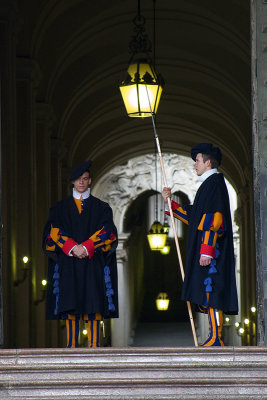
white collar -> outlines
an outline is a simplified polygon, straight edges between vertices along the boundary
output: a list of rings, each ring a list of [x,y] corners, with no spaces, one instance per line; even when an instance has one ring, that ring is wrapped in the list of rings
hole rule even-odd
[[[90,188],[88,188],[85,192],[81,193],[77,192],[73,187],[73,197],[76,199],[80,199],[80,198],[82,194],[83,199],[87,199],[90,195]]]
[[[205,172],[198,178],[199,182],[203,182],[210,176],[215,173],[219,173],[218,172],[217,168],[213,168],[213,169],[208,170]]]

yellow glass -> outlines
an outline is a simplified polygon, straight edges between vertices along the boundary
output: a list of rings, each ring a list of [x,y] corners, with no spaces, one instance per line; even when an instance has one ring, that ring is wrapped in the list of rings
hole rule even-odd
[[[161,254],[166,255],[168,255],[170,252],[170,245],[165,245],[161,251],[160,250]]]
[[[120,89],[121,93],[128,116],[133,117],[148,117],[156,114],[158,107],[162,91],[162,86],[157,77],[154,70],[149,63],[137,62],[130,65],[127,72],[127,78],[121,82]]]
[[[164,311],[168,310],[169,305],[169,301],[167,293],[163,292],[161,292],[157,297],[156,302],[156,306],[159,311]]]
[[[164,247],[166,242],[167,236],[166,234],[154,233],[152,233],[147,235],[148,240],[149,244],[151,250],[162,250]]]

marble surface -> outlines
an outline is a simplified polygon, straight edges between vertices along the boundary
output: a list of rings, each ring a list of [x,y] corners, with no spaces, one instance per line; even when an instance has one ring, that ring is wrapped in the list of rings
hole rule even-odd
[[[175,347],[150,348],[146,347],[132,348],[71,349],[4,349],[0,350],[0,399],[149,399],[267,399],[267,347],[235,347],[213,348]]]

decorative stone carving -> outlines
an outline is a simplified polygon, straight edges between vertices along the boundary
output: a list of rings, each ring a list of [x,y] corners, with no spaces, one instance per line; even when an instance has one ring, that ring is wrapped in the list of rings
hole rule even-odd
[[[156,190],[161,191],[163,185],[159,162],[157,162],[157,184],[156,184],[155,161],[155,157],[152,153],[147,155],[136,157],[130,160],[125,164],[117,166],[112,169],[100,179],[94,187],[94,193],[110,204],[114,212],[114,218],[118,227],[122,228],[122,219],[129,205],[142,193],[149,190]],[[170,154],[164,153],[163,158],[166,175],[169,179],[168,184],[172,188],[173,192],[181,190],[187,195],[192,202],[199,184],[193,166],[192,160],[188,157],[175,154]]]

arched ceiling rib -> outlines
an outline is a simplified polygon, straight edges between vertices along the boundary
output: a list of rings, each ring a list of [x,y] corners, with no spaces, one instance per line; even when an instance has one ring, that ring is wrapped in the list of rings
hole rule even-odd
[[[87,0],[29,1],[25,5],[18,1],[18,11],[24,21],[18,43],[18,55],[31,57],[38,63],[43,77],[37,89],[36,101],[49,103],[53,108],[56,119],[54,134],[63,140],[68,152],[65,162],[70,166],[86,158],[93,157],[99,174],[106,169],[103,160],[113,163],[151,150],[153,139],[150,121],[134,121],[126,116],[117,83],[121,75],[126,69],[129,57],[128,45],[133,33],[132,21],[137,11],[137,1],[127,0],[91,2]],[[157,123],[162,133],[161,138],[168,152],[172,150],[185,154],[196,141],[213,141],[222,147],[227,162],[226,171],[230,178],[238,184],[245,184],[244,167],[250,163],[251,134],[250,129],[250,83],[249,0],[180,0],[156,1],[156,68],[164,77],[166,83],[157,118]],[[152,41],[153,35],[153,0],[141,0],[141,11],[146,19],[146,31]]]

